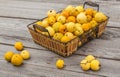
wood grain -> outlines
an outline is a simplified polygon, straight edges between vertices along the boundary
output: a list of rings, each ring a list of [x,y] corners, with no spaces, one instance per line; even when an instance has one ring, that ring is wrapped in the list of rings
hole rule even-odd
[[[74,0],[73,2],[73,0],[67,1],[66,0],[60,1],[45,1],[47,0],[43,1],[26,1],[12,0],[6,1],[2,0],[1,2],[0,0],[0,11],[1,9],[0,16],[3,17],[11,17],[15,18],[14,17],[30,19],[40,19],[46,16],[46,12],[51,9],[56,9],[54,10],[58,11],[62,9],[68,5],[70,4],[72,5],[76,5],[83,4],[84,1],[78,2],[78,0]],[[99,4],[100,6],[100,11],[108,15],[109,17],[110,15],[110,21],[119,22],[120,20],[120,16],[119,18],[120,12],[120,2],[116,1],[96,1],[92,0],[95,2]],[[112,26],[114,26],[113,24]]]
[[[120,69],[120,41],[120,13],[120,1],[118,0],[90,0],[97,3],[100,5],[100,11],[104,13],[110,17],[107,27],[103,35],[99,39],[95,39],[78,49],[79,50],[72,55],[72,56],[65,58],[58,55],[52,52],[41,46],[34,43],[28,30],[27,27],[28,24],[42,18],[46,16],[46,12],[51,9],[56,9],[54,10],[58,11],[62,9],[68,5],[78,5],[83,4],[83,3],[88,0],[82,0],[78,2],[78,0],[50,0],[4,0],[0,0],[0,77],[81,77],[120,77],[119,71]],[[20,51],[16,51],[14,47],[13,46],[16,41],[20,41],[24,43],[25,48],[23,49],[29,50],[31,54],[31,56],[30,60],[28,60],[24,61],[24,64],[20,67],[16,67],[12,65],[12,64],[5,61],[3,57],[5,52],[8,51],[12,51],[16,53],[20,53]],[[90,54],[95,55],[99,61],[100,59],[101,64],[101,68],[100,71],[82,71],[79,65],[80,61],[87,55],[89,55]],[[64,69],[60,70],[55,67],[55,63],[57,59],[58,59],[61,58],[65,60],[65,65],[66,65]]]
[[[100,39],[97,39],[93,40],[81,48],[79,48],[79,49],[75,54],[85,55],[92,54],[98,57],[111,58],[116,59],[120,59],[120,54],[119,50],[120,46],[119,44],[120,38],[119,39],[120,35],[120,29],[118,28],[108,28],[107,26],[106,30],[103,35]],[[1,43],[11,45],[15,45],[13,44],[17,41],[19,41],[23,42],[24,46],[28,48],[32,48],[35,49],[33,48],[44,50],[48,50],[45,48],[40,46],[33,42],[32,38],[28,30],[26,25],[29,24],[29,23],[35,21],[33,20],[17,19],[5,18],[1,18],[0,23],[1,27],[0,25],[0,37]]]
[[[65,58],[57,55],[49,51],[45,51],[33,49],[25,48],[27,50],[31,53],[31,57],[30,60],[28,60],[24,61],[25,64],[21,67],[18,69],[23,70],[21,69],[25,68],[23,69],[30,68],[29,65],[35,65],[30,67],[33,69],[34,73],[37,67],[35,68],[33,67],[38,66],[39,66],[39,70],[42,66],[43,67],[49,68],[56,69],[55,64],[56,60],[60,58],[64,60],[65,62],[66,68],[65,66],[64,70],[74,72],[83,73],[85,72],[83,71],[82,71],[79,65],[79,62],[83,59],[84,59],[85,56],[75,55],[73,55],[70,57]],[[119,61],[104,59],[98,58],[96,59],[100,60],[101,64],[101,70],[97,72],[91,71],[87,71],[84,73],[90,74],[88,75],[104,76],[116,76],[114,77],[120,76],[119,74],[120,66],[119,67],[120,63]],[[4,59],[3,56],[6,51],[10,50],[16,53],[20,53],[20,52],[15,50],[13,46],[0,45],[0,60],[1,58],[0,62],[2,63],[1,66],[2,66],[1,69],[7,69],[9,68],[2,68],[4,64],[5,65],[8,66],[11,64],[9,63],[5,63],[3,59]],[[14,69],[13,66],[8,67],[10,68],[10,70]]]
[[[1,75],[0,76],[3,77],[69,77],[67,76],[72,77],[80,77],[78,76],[87,77],[101,77],[103,76],[91,75],[82,73],[78,72],[79,73],[70,71],[63,70],[59,70],[55,68],[51,68],[38,65],[29,64],[27,63],[23,63],[25,64],[20,67],[16,67],[9,63],[5,61],[1,61],[0,59],[0,63],[1,65],[0,66],[1,70],[0,71]]]

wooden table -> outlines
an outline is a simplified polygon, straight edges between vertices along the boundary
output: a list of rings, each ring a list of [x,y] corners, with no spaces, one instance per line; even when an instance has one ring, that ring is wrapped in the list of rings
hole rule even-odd
[[[66,58],[60,56],[33,42],[33,41],[29,32],[27,28],[27,25],[32,22],[42,18],[46,16],[46,12],[51,9],[56,9],[54,10],[58,11],[70,4],[75,5],[83,4],[84,0],[79,1],[79,0],[29,0],[0,0],[0,77],[120,77],[120,1],[118,0],[91,0],[93,1],[99,4],[100,4],[100,10],[109,16],[110,16],[110,19],[106,29],[104,33],[101,38],[97,39],[94,40],[88,43],[81,48],[71,56]],[[31,55],[31,59],[29,60],[25,60],[23,65],[19,67],[16,67],[12,65],[12,64],[5,61],[3,56],[6,51],[14,51],[15,53],[19,53],[21,52],[15,50],[14,45],[15,41],[19,41],[23,42],[26,50],[30,51]],[[79,63],[85,56],[91,54],[95,56],[96,56],[98,60],[100,60],[102,67],[101,65],[101,70],[96,72],[94,71],[84,71],[80,68]],[[65,68],[60,70],[55,67],[55,63],[58,58],[61,58],[65,60],[65,64],[66,66]]]

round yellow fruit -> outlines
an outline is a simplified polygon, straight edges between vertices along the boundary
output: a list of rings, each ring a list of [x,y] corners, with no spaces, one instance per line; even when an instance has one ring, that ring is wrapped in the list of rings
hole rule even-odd
[[[65,24],[68,32],[74,32],[75,30],[75,23],[71,22],[69,22]]]
[[[67,18],[69,17],[69,13],[67,11],[63,10],[61,14]]]
[[[4,58],[5,60],[10,62],[12,57],[14,54],[14,52],[10,51],[9,51],[4,54]]]
[[[63,34],[61,33],[55,33],[53,37],[53,39],[60,40],[61,40],[61,39],[63,36]]]
[[[80,63],[80,65],[82,69],[82,70],[86,71],[90,69],[90,63],[86,60],[82,60]]]
[[[65,32],[67,33],[63,34],[71,39],[75,38],[74,37],[73,33],[69,32]]]
[[[22,59],[26,59],[25,60],[30,58],[30,54],[29,51],[25,50],[24,50],[19,54],[24,58]]]
[[[50,36],[54,36],[55,32],[53,28],[49,26],[45,29],[47,29],[50,35]]]
[[[56,67],[60,69],[62,69],[64,66],[64,60],[60,59],[59,58],[56,62]]]
[[[88,22],[87,21],[87,15],[86,17],[85,13],[82,12],[78,14],[76,20],[77,18],[77,22],[81,24]]]
[[[91,24],[89,23],[85,23],[82,25],[82,29],[85,31],[87,31],[91,28]]]
[[[87,55],[89,56],[85,57],[85,61],[86,59],[89,63],[90,62],[95,59],[95,57],[91,55]]]
[[[14,54],[11,60],[11,63],[16,66],[20,66],[23,62],[23,59],[21,55],[19,54]]]
[[[64,36],[61,38],[61,42],[65,43],[71,40],[70,39],[70,38],[66,36]]]
[[[83,6],[76,6],[75,8],[79,13],[84,11],[84,10]]]
[[[58,17],[57,20],[59,22],[63,23],[63,25],[66,21],[66,17],[61,15],[61,16]]]
[[[97,12],[95,15],[95,21],[100,22],[102,22],[106,20],[107,18],[107,16],[100,12]]]
[[[91,70],[96,71],[98,71],[100,68],[100,62],[97,60],[92,60],[90,64],[91,68]]]
[[[49,25],[53,25],[56,21],[56,18],[54,16],[50,16],[49,18],[48,16],[48,21]]]
[[[22,42],[16,42],[14,45],[15,48],[20,51],[23,50],[23,46],[24,47]]]
[[[85,11],[86,15],[90,15],[92,18],[93,14],[93,9],[91,8],[87,8]]]
[[[56,11],[54,10],[49,10],[47,13],[48,18],[50,16],[56,16]]]
[[[67,18],[67,22],[74,22],[75,23],[76,22],[76,18],[74,16],[70,16]]]

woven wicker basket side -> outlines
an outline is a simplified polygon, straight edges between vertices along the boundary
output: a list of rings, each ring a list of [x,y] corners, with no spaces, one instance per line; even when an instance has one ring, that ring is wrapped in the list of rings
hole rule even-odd
[[[98,39],[101,35],[102,35],[105,30],[107,24],[109,19],[107,19],[107,20],[99,24],[98,27],[97,33],[96,34]]]
[[[42,46],[43,46],[47,48],[50,50],[51,50],[59,54],[60,55],[65,56],[69,56],[74,52],[77,50],[79,38],[77,37],[69,42],[68,43],[64,43],[57,41],[42,34],[37,32],[31,27],[29,27],[29,30],[34,41]]]

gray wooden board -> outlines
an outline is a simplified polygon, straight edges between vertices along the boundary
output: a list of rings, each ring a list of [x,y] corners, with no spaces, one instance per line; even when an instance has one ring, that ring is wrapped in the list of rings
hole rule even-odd
[[[28,60],[24,61],[24,65],[19,68],[14,67],[10,65],[12,64],[5,62],[3,56],[6,51],[12,51],[16,53],[20,53],[20,51],[16,51],[14,47],[13,46],[1,45],[0,46],[0,63],[1,61],[0,65],[1,63],[0,68],[3,70],[12,70],[12,72],[17,69],[17,71],[19,72],[20,71],[23,72],[22,69],[25,70],[27,69],[29,71],[28,69],[30,68],[34,71],[33,73],[35,73],[35,72],[38,67],[39,71],[38,72],[41,70],[39,69],[42,69],[41,67],[49,68],[50,69],[51,67],[51,71],[53,69],[54,71],[54,68],[57,72],[55,65],[56,60],[60,58],[62,58],[65,62],[66,67],[62,70],[64,70],[72,72],[82,73],[86,73],[90,75],[102,76],[106,76],[113,77],[111,76],[118,77],[120,76],[118,69],[119,71],[120,69],[120,62],[115,60],[111,60],[98,58],[96,59],[100,60],[101,64],[101,70],[96,72],[94,71],[82,71],[79,65],[80,61],[83,59],[84,59],[85,56],[75,55],[73,55],[70,57],[65,58],[57,55],[49,51],[45,51],[33,49],[25,48],[27,50],[31,53],[31,57],[30,60]],[[19,71],[18,69],[19,69],[20,69]],[[31,64],[31,67],[30,66]],[[35,66],[32,66],[33,65]]]
[[[91,75],[88,74],[77,72],[68,71],[64,70],[60,70],[52,68],[42,66],[38,65],[34,65],[32,64],[26,63],[20,67],[16,67],[12,65],[12,64],[5,61],[0,60],[0,65],[1,63],[0,68],[1,68],[0,73],[1,73],[0,76],[3,77],[81,77],[79,76],[84,77],[101,77],[103,76]]]
[[[25,46],[26,47],[35,48],[44,50],[48,50],[46,48],[42,47],[39,45],[33,42],[32,38],[27,28],[27,24],[30,24],[28,23],[35,21],[33,20],[16,19],[6,18],[1,18],[0,23],[0,43],[8,44],[13,45],[17,41],[22,41]],[[106,57],[107,58],[120,59],[120,55],[119,51],[120,51],[119,49],[120,47],[119,43],[120,39],[119,40],[120,34],[120,29],[118,28],[109,28],[107,27],[103,35],[100,39],[97,39],[93,40],[81,48],[79,48],[79,50],[74,54],[83,54],[87,55],[88,54],[92,54],[96,56]]]
[[[67,3],[77,5],[80,3],[81,4],[83,4],[83,1],[79,2],[77,1],[79,0],[71,1],[73,0],[69,1],[65,1],[67,2],[61,1],[61,3],[58,2],[60,1],[54,1],[56,2],[52,1],[53,2],[47,1],[49,2],[43,1],[24,1],[12,0],[6,1],[2,0],[1,2],[0,0],[0,16],[2,17],[6,16],[4,17],[14,17],[32,19],[40,19],[46,16],[46,12],[51,9],[56,9],[54,10],[58,11],[62,9],[68,5]],[[100,4],[100,11],[108,15],[109,17],[110,15],[110,21],[119,22],[120,20],[120,2],[116,1],[94,1]],[[114,26],[116,25],[111,25]]]

